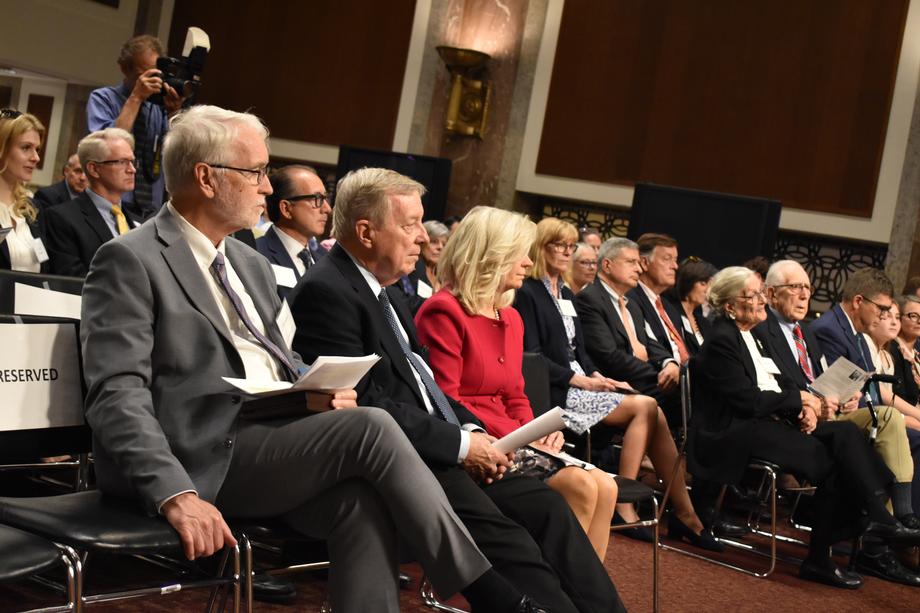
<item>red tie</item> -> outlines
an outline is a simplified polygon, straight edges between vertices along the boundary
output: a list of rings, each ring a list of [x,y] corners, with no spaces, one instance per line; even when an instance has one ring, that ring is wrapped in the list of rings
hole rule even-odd
[[[814,377],[809,362],[804,338],[799,324],[797,322],[793,328],[793,335],[796,347],[798,357],[798,361],[808,382],[809,383],[814,382]]]
[[[689,357],[689,354],[684,343],[682,338],[675,328],[670,318],[664,309],[659,295],[655,301],[656,308],[673,342],[677,346],[681,364],[686,363]]]

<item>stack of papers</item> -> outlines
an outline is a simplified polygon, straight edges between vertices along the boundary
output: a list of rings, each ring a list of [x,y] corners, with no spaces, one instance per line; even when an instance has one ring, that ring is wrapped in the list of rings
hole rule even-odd
[[[252,397],[257,398],[267,397],[297,391],[316,391],[329,392],[353,389],[358,383],[381,358],[377,354],[358,357],[320,356],[300,378],[294,383],[282,381],[268,381],[223,377],[225,381]]]

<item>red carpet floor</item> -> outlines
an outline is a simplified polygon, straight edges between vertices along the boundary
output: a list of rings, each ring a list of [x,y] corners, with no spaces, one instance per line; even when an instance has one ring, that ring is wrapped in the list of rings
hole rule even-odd
[[[826,611],[843,612],[881,612],[920,611],[920,588],[911,588],[868,577],[859,591],[845,591],[798,580],[795,566],[781,562],[772,576],[766,579],[753,578],[669,551],[661,551],[661,612],[772,612],[817,613]],[[651,611],[651,550],[649,545],[614,536],[605,562],[629,610],[633,612]],[[91,611],[128,613],[145,611],[174,613],[203,610],[206,598],[203,592],[190,591],[159,598],[91,607]],[[53,595],[34,584],[16,583],[0,585],[0,613],[54,603]],[[289,606],[257,604],[257,610],[272,613],[291,613],[295,611],[319,611],[324,591],[324,580],[306,575],[295,578],[299,594],[295,604]],[[146,572],[138,563],[100,559],[89,570],[96,574],[96,582],[125,574],[131,575]],[[412,612],[430,611],[420,603],[417,593],[419,568],[408,565],[404,570],[413,576],[412,588],[402,592],[402,610]],[[762,560],[748,554],[729,554],[732,559],[750,563]],[[462,599],[454,599],[451,603],[463,606]],[[792,548],[790,553],[799,554],[804,550]]]

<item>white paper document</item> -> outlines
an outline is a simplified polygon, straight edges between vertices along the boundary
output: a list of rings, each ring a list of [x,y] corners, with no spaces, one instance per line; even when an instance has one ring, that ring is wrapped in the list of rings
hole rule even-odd
[[[81,296],[67,293],[48,290],[24,284],[16,283],[14,289],[15,299],[14,310],[16,315],[32,315],[69,318],[79,320],[81,315]]]
[[[566,426],[562,418],[563,409],[556,407],[522,426],[493,443],[494,448],[502,453],[508,453],[539,439],[551,433],[564,429]]]
[[[353,389],[369,370],[380,360],[380,356],[374,354],[361,357],[320,356],[300,379],[294,383],[282,381],[264,381],[224,377],[223,380],[253,397],[265,397],[295,391],[332,391]]]
[[[809,390],[821,397],[834,397],[840,402],[846,402],[855,392],[860,391],[872,373],[866,371],[841,356],[811,384]]]

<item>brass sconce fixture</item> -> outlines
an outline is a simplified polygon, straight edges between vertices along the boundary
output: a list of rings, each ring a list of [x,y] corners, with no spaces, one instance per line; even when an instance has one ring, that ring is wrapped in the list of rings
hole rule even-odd
[[[484,76],[486,64],[490,58],[489,54],[469,49],[438,45],[437,50],[450,72],[452,82],[445,126],[446,132],[469,136],[474,136],[481,139],[485,130],[491,84]]]

